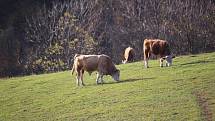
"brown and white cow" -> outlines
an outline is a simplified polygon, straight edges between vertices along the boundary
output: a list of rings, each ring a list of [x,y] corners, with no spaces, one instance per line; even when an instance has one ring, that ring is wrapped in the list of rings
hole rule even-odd
[[[100,82],[103,83],[103,75],[111,75],[112,77],[115,81],[119,81],[120,71],[117,69],[109,56],[103,54],[101,55],[84,55],[76,54],[74,58],[74,61],[72,70],[72,74],[73,74],[75,70],[76,74],[76,80],[78,87],[79,85],[79,80],[83,86],[84,85],[83,81],[83,77],[84,71],[86,71],[91,75],[92,72],[96,71],[98,72],[97,75],[96,83],[99,84]]]
[[[172,58],[173,58],[175,57],[171,55],[171,53],[169,45],[167,41],[158,39],[145,39],[144,42],[143,49],[144,53],[144,57],[145,67],[148,68],[148,60],[151,54],[153,54],[160,57],[160,66],[163,67],[163,62],[165,59],[166,63],[166,66],[171,66],[172,62]]]
[[[129,47],[125,49],[124,56],[124,60],[122,60],[123,65],[124,64],[128,62],[134,61],[135,53],[134,49],[130,47]]]

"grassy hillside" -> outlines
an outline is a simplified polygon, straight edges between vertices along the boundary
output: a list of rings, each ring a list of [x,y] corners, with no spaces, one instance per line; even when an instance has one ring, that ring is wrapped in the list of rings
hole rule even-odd
[[[36,75],[6,79],[0,79],[0,121],[15,120],[13,121],[36,120],[87,120],[92,121],[97,120],[101,121],[114,120],[148,120],[167,120],[171,121],[176,120],[215,120],[215,53],[205,53],[207,54],[184,56],[178,57],[175,59],[172,67],[168,67],[160,68],[157,60],[149,61],[150,68],[145,69],[142,62],[138,62],[117,66],[121,71],[121,82],[117,83],[113,81],[110,77],[105,77],[105,84],[101,85],[96,85],[95,79],[97,74],[93,73],[90,77],[86,72],[84,76],[85,87],[77,87],[75,83],[75,77],[71,75],[69,71],[51,74]]]

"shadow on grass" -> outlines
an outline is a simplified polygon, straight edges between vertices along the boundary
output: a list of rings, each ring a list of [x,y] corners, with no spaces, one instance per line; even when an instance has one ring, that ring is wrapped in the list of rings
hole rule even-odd
[[[199,60],[201,61],[197,61],[185,63],[179,64],[182,65],[188,65],[195,64],[208,63],[212,62],[214,61],[209,61]]]
[[[153,77],[151,78],[137,78],[129,79],[121,80],[117,82],[116,81],[108,82],[109,83],[104,82],[103,84],[110,84],[123,83],[133,82],[146,80],[156,79]]]
[[[188,57],[199,57],[196,55],[191,55]]]

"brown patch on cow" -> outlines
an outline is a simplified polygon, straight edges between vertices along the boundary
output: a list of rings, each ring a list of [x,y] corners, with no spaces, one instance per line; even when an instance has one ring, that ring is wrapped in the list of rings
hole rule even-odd
[[[167,41],[158,39],[145,39],[144,42],[144,54],[146,58],[149,58],[151,54],[157,55],[161,57],[163,57],[167,55],[170,55],[171,54],[170,51],[169,45]]]
[[[145,39],[144,42],[143,47],[144,59],[145,63],[145,67],[148,68],[148,61],[151,55],[153,55],[157,56],[162,59],[162,58],[166,58],[166,56],[170,56],[171,54],[170,48],[168,42],[166,40],[154,39]],[[161,66],[163,66],[163,60],[159,61],[161,62]]]
[[[192,94],[194,94],[201,109],[201,115],[203,116],[203,120],[210,121],[212,121],[212,111],[210,109],[208,101],[207,94],[204,92],[195,92]]]

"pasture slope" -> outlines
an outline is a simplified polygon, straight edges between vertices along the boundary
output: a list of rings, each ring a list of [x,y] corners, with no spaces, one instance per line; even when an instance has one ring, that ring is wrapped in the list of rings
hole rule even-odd
[[[93,121],[97,120],[102,121],[118,121],[122,120],[135,121],[150,121],[154,120],[169,121],[199,121],[203,120],[208,121],[215,121],[215,53],[207,53],[198,55],[180,56],[175,59],[172,67],[168,67],[160,68],[158,60],[149,61],[150,68],[147,69],[143,68],[143,61],[116,66],[121,70],[121,82],[117,83],[113,81],[110,77],[105,77],[105,84],[101,85],[96,85],[95,81],[96,75],[94,72],[90,77],[86,72],[84,78],[86,86],[84,87],[77,87],[75,84],[75,77],[71,75],[69,71],[57,73],[27,76],[23,77],[18,77],[0,80],[0,121],[26,121],[33,120],[37,121],[44,120],[55,120],[72,121],[79,120]]]

